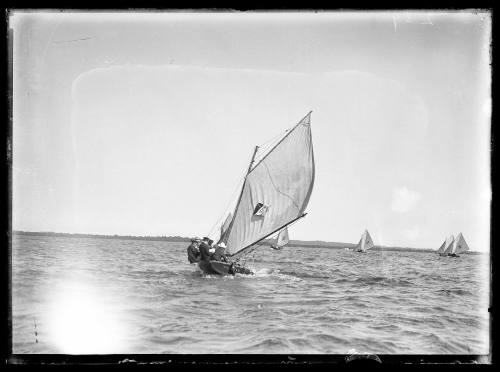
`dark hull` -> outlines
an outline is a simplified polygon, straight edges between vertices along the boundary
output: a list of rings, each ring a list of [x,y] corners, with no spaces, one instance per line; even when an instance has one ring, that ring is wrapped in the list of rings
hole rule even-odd
[[[201,261],[197,264],[203,272],[207,274],[226,275],[233,275],[237,273],[240,274],[250,275],[255,274],[251,270],[242,266],[225,262],[212,260],[210,261]]]
[[[451,257],[461,257],[457,254],[455,254],[453,253],[454,254],[449,253],[448,256]]]

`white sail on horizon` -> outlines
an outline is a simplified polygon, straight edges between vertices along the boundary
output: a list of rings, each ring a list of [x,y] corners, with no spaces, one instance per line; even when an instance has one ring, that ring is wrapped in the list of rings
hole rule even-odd
[[[360,252],[364,252],[373,247],[374,245],[373,241],[368,231],[369,230],[365,230],[361,237],[361,238],[356,247],[355,250]]]
[[[278,248],[280,248],[286,245],[289,241],[288,228],[286,227],[280,231],[276,239],[275,246]]]
[[[281,229],[302,216],[310,197],[314,182],[314,160],[309,113],[294,127],[285,134],[270,151],[261,158],[249,171],[245,179],[239,201],[233,216],[233,220],[227,232],[227,251],[229,255],[233,255]]]
[[[448,252],[447,251],[451,249],[450,247],[451,247],[454,241],[454,239],[453,235],[450,235],[449,237],[445,239],[445,240],[437,252],[440,254],[444,254]]]
[[[463,253],[469,250],[469,248],[461,232],[455,239],[452,246],[450,253],[453,254],[458,254]]]

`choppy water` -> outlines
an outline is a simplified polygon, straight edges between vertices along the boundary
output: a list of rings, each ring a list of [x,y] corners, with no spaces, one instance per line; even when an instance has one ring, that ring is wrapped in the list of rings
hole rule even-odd
[[[88,238],[17,236],[13,237],[12,258],[13,353],[64,353],[68,354],[133,353],[321,353],[344,354],[356,351],[383,354],[487,354],[489,350],[489,257],[485,255],[464,255],[459,258],[440,257],[431,253],[373,251],[361,254],[341,249],[287,248],[281,251],[261,249],[255,259],[249,258],[247,265],[257,271],[255,276],[217,277],[205,276],[186,260],[186,244],[154,241],[112,240]]]

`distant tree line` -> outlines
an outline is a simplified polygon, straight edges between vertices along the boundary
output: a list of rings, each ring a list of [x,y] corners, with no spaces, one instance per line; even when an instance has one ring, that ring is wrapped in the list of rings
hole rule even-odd
[[[80,238],[89,238],[108,239],[131,240],[161,241],[180,242],[189,242],[190,238],[183,237],[179,236],[141,236],[119,235],[105,235],[91,234],[69,233],[43,232],[35,232],[17,231],[13,231],[14,235],[42,236],[57,237]]]
[[[130,240],[155,241],[182,242],[190,242],[191,238],[178,236],[146,236],[114,235],[81,234],[75,233],[38,232],[17,231],[13,231],[13,235],[42,236],[76,238],[90,238],[107,239]],[[292,247],[317,248],[332,248],[337,249],[350,248],[354,248],[357,244],[350,243],[315,241],[290,240],[287,246]],[[435,252],[435,249],[426,249],[403,247],[375,246],[369,250],[378,251],[395,251],[428,252]],[[266,239],[258,243],[262,245],[271,244],[275,241],[272,239]],[[469,254],[480,254],[480,252],[466,252]]]

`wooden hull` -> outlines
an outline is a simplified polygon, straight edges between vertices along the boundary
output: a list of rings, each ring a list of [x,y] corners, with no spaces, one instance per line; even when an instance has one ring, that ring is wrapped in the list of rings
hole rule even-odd
[[[210,261],[201,261],[197,264],[203,272],[207,274],[224,275],[233,275],[237,273],[241,274],[250,275],[255,274],[251,270],[245,267],[235,264],[233,265],[230,263],[219,261],[212,260]]]

